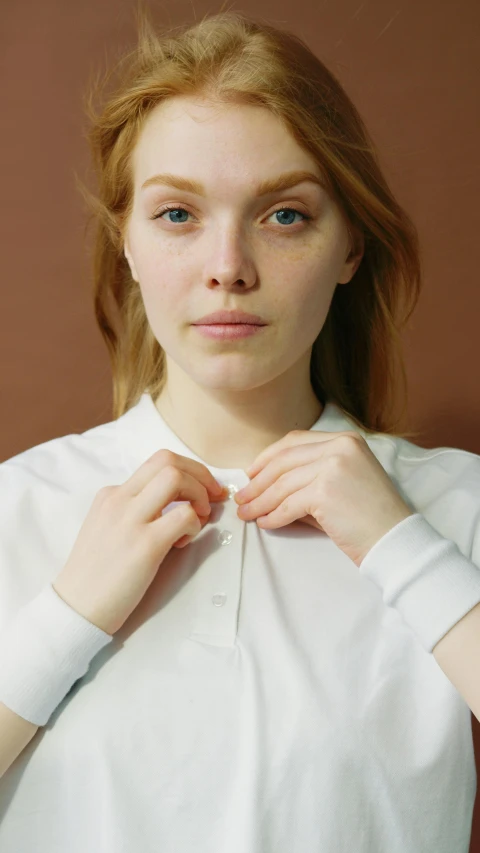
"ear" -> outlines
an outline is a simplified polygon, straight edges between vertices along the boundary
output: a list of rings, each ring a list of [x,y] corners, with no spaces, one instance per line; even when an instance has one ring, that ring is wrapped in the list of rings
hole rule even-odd
[[[133,259],[131,255],[128,242],[126,238],[124,246],[124,254],[126,258],[130,268],[131,274],[134,280],[138,282],[139,281],[137,273]]]
[[[349,250],[338,281],[339,284],[345,284],[349,282],[359,267],[364,254],[364,236],[362,232],[349,226],[348,230],[350,237]]]

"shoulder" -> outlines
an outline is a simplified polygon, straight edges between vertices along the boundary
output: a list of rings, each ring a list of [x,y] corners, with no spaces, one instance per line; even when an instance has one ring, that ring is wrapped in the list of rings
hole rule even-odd
[[[405,439],[384,435],[366,439],[369,446],[390,476],[397,488],[417,512],[421,513],[440,534],[456,543],[464,555],[480,566],[480,455],[460,448],[446,447],[423,448]]]
[[[38,489],[40,493],[67,493],[72,489],[77,490],[83,487],[89,488],[92,481],[102,482],[105,477],[109,478],[113,471],[122,470],[124,466],[121,448],[117,440],[116,421],[111,421],[89,429],[82,433],[74,433],[54,438],[30,448],[0,463],[0,489],[5,495],[5,488],[12,494],[20,490]]]
[[[116,420],[93,428],[83,433],[64,435],[34,446],[0,463],[0,626],[8,615],[39,592],[45,584],[53,579],[66,561],[85,518],[99,489],[107,485],[123,483],[128,477],[116,432]]]

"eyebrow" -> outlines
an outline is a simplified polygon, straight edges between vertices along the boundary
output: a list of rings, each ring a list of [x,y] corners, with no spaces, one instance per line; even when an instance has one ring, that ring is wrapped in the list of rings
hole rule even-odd
[[[263,181],[255,188],[255,195],[259,197],[291,188],[301,183],[308,181],[316,184],[325,189],[324,181],[318,176],[311,172],[303,170],[295,171],[284,173],[274,178],[270,178]],[[154,175],[147,179],[142,185],[141,190],[145,189],[152,185],[163,184],[188,192],[198,195],[206,196],[206,190],[204,186],[201,182],[168,173]]]

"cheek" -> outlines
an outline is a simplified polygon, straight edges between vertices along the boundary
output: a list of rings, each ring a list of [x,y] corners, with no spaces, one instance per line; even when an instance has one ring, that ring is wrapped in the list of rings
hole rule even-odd
[[[187,272],[185,268],[185,257],[177,250],[170,249],[166,244],[145,239],[138,242],[136,255],[137,261],[136,265],[139,279],[139,283],[145,303],[160,305],[170,312],[170,308],[176,304],[186,288],[184,284],[188,278]]]
[[[335,271],[329,259],[316,258],[314,263],[305,264],[305,257],[298,256],[292,266],[284,265],[278,280],[282,283],[275,313],[282,321],[285,330],[292,344],[303,349],[313,344],[323,328],[337,285]]]
[[[180,306],[187,304],[187,298],[182,291],[181,280],[177,277],[167,282],[167,271],[163,269],[161,273],[157,271],[141,279],[140,287],[145,308],[150,323],[154,329],[161,328],[167,330],[182,319],[179,315]]]
[[[149,289],[163,280],[167,281],[180,277],[184,260],[178,246],[155,228],[156,223],[142,224],[136,223],[131,225],[130,238],[130,243],[139,279]]]
[[[283,255],[281,266],[278,266],[278,281],[283,282],[282,291],[293,315],[298,317],[310,327],[318,321],[319,315],[327,313],[337,285],[338,271],[338,263],[334,253],[325,251],[325,247],[320,245],[317,251],[312,251],[311,245],[306,253],[296,249]]]
[[[292,241],[291,245],[285,245],[282,249],[280,258],[278,252],[272,253],[271,260],[281,272],[282,278],[290,280],[294,278],[298,281],[305,281],[308,288],[308,282],[317,281],[320,286],[327,286],[338,279],[344,260],[344,248],[342,234],[338,229],[327,223],[320,223],[314,230],[305,232],[304,236]]]
[[[320,333],[328,314],[336,286],[330,281],[326,281],[316,280],[311,280],[301,288],[301,295],[296,297],[301,301],[300,307],[297,311],[297,328],[303,341],[309,345],[312,344]]]
[[[187,278],[185,272],[179,263],[169,263],[168,259],[164,257],[156,263],[150,258],[139,270],[139,286],[148,320],[151,327],[157,338],[166,339],[172,337],[175,327],[189,319],[180,314],[181,306],[188,306],[188,288],[186,284]]]

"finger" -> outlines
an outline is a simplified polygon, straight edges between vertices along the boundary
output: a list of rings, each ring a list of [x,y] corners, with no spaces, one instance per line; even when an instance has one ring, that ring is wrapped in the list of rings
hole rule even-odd
[[[252,496],[247,503],[239,505],[239,510],[242,518],[255,518],[272,512],[286,500],[309,483],[313,475],[308,465],[289,470],[277,475],[275,472],[266,479],[267,471],[264,478],[260,477],[258,482],[252,488]],[[261,483],[262,478],[265,482]]]
[[[297,451],[297,455],[305,451],[308,443],[299,443],[297,438],[296,442],[289,434],[268,447],[257,456],[252,465],[245,471],[251,479],[254,477],[263,469],[274,460],[279,459],[286,460],[285,454],[289,453],[288,460],[296,458],[291,456],[291,452]]]
[[[311,512],[314,484],[318,476],[321,461],[315,459],[302,465],[298,464],[284,471],[284,462],[280,459],[271,463],[266,470],[258,476],[258,485],[253,486],[254,497],[246,504],[241,505],[238,510],[246,510],[247,514],[241,513],[240,517],[247,520],[268,515],[281,510],[276,518],[283,516],[285,520],[276,526],[290,523],[294,520],[304,517]],[[296,447],[293,451],[297,452],[301,449]],[[300,495],[300,506],[297,500]],[[272,472],[272,467],[277,469]]]
[[[289,475],[288,491],[293,491],[296,485],[299,488],[305,485],[308,478],[313,479],[318,467],[315,463],[319,465],[318,452],[313,445],[297,445],[288,449],[266,464],[262,470],[253,475],[248,485],[238,497],[239,504],[244,499],[242,495],[247,495],[247,500],[252,502],[259,496],[268,495],[268,489],[274,487],[283,477],[282,486],[286,481],[285,476]],[[275,495],[279,496],[277,484]]]
[[[277,441],[275,445],[271,445],[259,454],[251,465],[245,470],[250,479],[251,479],[274,457],[276,452],[278,452]]]
[[[144,487],[139,493],[131,498],[129,512],[134,520],[141,523],[147,523],[160,518],[168,505],[186,501],[190,502],[198,516],[208,516],[211,510],[209,496],[205,486],[201,483],[195,477],[175,466],[166,466],[157,473]],[[173,504],[168,511],[174,508]]]
[[[345,433],[326,433],[316,430],[309,430],[307,431],[292,431],[273,444],[269,446],[258,455],[250,467],[245,470],[250,478],[254,476],[271,461],[275,456],[284,451],[300,448],[306,448],[310,445],[316,444],[317,452],[320,452],[318,445],[326,442],[335,441],[335,439],[344,435],[348,435],[359,438],[358,434],[353,432]]]
[[[290,495],[279,505],[270,512],[256,518],[257,525],[262,528],[275,529],[285,526],[305,516],[304,499],[301,492],[296,492]]]
[[[160,470],[168,465],[174,465],[197,479],[208,490],[211,500],[220,500],[221,493],[217,486],[217,482],[206,466],[195,460],[177,454],[167,449],[160,449],[150,457],[120,486],[121,490],[131,497],[139,494],[144,488],[157,474]]]
[[[274,458],[280,451],[292,446],[298,445],[298,438],[295,440],[292,434],[289,433],[280,439],[266,447],[254,460],[251,466],[245,470],[249,477],[253,476]]]
[[[325,531],[323,527],[318,523],[314,517],[309,514],[299,520],[303,523],[308,524],[308,525],[313,527],[320,531],[320,532],[325,533]]]

